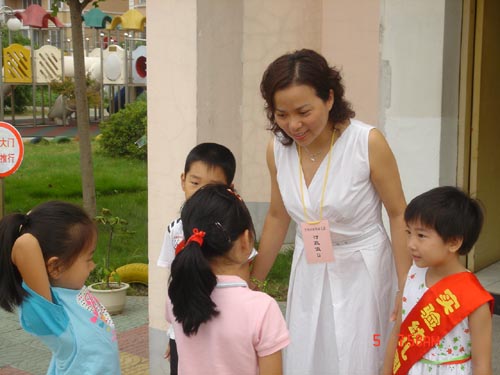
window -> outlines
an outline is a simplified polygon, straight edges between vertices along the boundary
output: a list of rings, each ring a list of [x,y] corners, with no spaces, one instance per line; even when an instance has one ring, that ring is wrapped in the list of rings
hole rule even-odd
[[[24,0],[22,2],[24,10],[25,9],[29,6],[34,4],[42,6],[42,0]]]

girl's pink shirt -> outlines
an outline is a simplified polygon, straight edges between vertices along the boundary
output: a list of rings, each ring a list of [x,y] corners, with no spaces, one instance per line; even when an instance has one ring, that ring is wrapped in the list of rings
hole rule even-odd
[[[181,324],[176,321],[173,315],[171,302],[167,301],[167,321],[173,322],[179,359],[179,374],[187,374],[191,375],[212,373],[221,375],[248,374],[259,374],[258,357],[263,357],[281,350],[289,344],[289,335],[283,315],[276,301],[265,293],[250,290],[242,279],[236,276],[218,275],[218,284],[211,296],[220,314],[208,322],[200,326],[197,334],[189,337],[183,333]]]

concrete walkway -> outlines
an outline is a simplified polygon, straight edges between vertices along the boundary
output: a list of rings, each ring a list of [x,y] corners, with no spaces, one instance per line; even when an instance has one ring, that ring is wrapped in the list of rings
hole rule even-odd
[[[23,331],[20,327],[17,314],[10,314],[0,309],[0,375],[45,375],[49,365],[51,354],[49,350],[35,338]],[[122,314],[112,316],[118,333],[118,338],[122,375],[149,375],[148,304],[147,297],[128,296],[126,305]]]

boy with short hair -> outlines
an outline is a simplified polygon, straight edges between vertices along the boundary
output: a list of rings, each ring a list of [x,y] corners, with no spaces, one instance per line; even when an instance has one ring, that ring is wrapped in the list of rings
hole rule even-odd
[[[236,164],[234,156],[228,148],[222,145],[215,143],[201,143],[193,148],[187,156],[185,164],[184,171],[181,175],[181,187],[185,194],[185,200],[189,198],[200,188],[208,184],[219,183],[231,186],[234,178],[236,168]],[[157,266],[169,268],[175,256],[175,248],[184,239],[181,219],[177,218],[168,225],[164,238],[160,254],[157,262]]]

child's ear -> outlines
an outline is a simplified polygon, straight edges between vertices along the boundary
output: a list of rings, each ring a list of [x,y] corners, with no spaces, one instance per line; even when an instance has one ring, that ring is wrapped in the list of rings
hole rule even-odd
[[[246,253],[250,254],[251,250],[252,251],[254,243],[253,236],[249,230],[248,229],[243,232],[243,238],[244,240],[242,244]]]
[[[52,257],[47,260],[46,265],[48,275],[50,279],[54,279],[54,280],[58,279],[62,272],[62,268],[60,264],[60,261],[58,257]]]
[[[185,177],[186,177],[184,173],[181,173],[180,180],[181,178],[181,187],[184,192],[185,192]]]
[[[447,242],[448,244],[449,250],[454,253],[458,251],[462,245],[463,241],[463,238],[460,237],[451,239]]]

